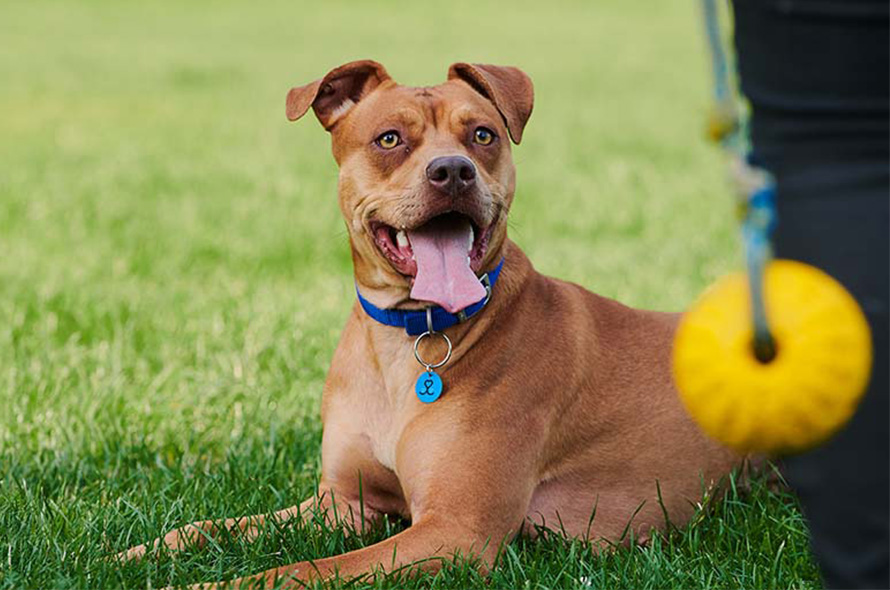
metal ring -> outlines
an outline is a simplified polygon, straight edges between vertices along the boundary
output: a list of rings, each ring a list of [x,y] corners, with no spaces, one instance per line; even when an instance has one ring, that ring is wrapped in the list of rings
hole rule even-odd
[[[449,361],[452,354],[452,343],[446,334],[442,332],[432,332],[428,331],[419,335],[414,344],[414,356],[419,363],[428,369],[434,369],[440,367]],[[423,338],[429,336],[435,336],[441,336],[447,344],[448,348],[444,359],[437,363],[433,364],[428,363],[421,358],[418,347]]]

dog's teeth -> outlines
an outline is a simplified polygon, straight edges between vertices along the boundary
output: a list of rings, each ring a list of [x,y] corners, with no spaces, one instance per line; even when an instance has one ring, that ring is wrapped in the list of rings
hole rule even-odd
[[[397,245],[401,248],[409,247],[409,241],[405,232],[401,230],[396,234]]]
[[[473,245],[475,237],[475,231],[472,225],[471,226],[469,235],[468,246],[468,252],[472,250]]]

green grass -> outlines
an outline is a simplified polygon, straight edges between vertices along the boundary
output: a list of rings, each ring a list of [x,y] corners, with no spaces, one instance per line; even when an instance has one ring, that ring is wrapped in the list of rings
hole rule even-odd
[[[536,107],[522,144],[514,152],[520,176],[510,233],[543,272],[572,280],[633,305],[682,310],[708,282],[739,263],[732,208],[719,155],[699,138],[709,93],[705,55],[692,2],[567,2],[557,7],[522,3],[462,2],[434,7],[381,0],[361,3],[56,1],[5,3],[0,20],[0,445],[0,588],[150,587],[219,579],[361,546],[392,532],[388,528],[362,538],[296,527],[271,531],[253,546],[240,544],[120,567],[103,557],[192,520],[273,511],[311,494],[319,468],[319,395],[330,356],[354,296],[347,242],[335,199],[337,173],[325,134],[311,117],[292,126],[284,120],[284,96],[289,86],[307,82],[346,60],[369,57],[382,61],[397,80],[419,85],[441,82],[450,62],[465,60],[519,65],[536,82]],[[736,492],[686,528],[641,547],[595,556],[583,544],[557,539],[512,542],[488,583],[497,588],[819,587],[803,521],[793,498],[756,480],[749,493]],[[378,588],[484,586],[484,580],[460,562],[432,578],[377,580]]]

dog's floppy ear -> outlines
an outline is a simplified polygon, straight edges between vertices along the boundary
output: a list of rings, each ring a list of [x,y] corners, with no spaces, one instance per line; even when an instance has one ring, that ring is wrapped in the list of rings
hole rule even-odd
[[[391,78],[381,64],[370,60],[349,62],[336,68],[322,78],[304,86],[294,87],[288,92],[286,102],[286,113],[289,120],[293,121],[300,118],[312,107],[322,125],[328,130],[360,100],[383,82]]]
[[[448,79],[459,79],[465,81],[478,92],[490,100],[502,115],[511,137],[516,144],[520,143],[524,128],[532,112],[534,96],[533,84],[527,75],[516,67],[481,64],[456,63],[449,66]]]

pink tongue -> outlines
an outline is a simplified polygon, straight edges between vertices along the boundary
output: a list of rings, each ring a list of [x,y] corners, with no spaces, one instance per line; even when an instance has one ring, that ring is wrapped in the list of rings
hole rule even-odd
[[[485,289],[471,269],[468,257],[472,232],[470,222],[466,219],[455,217],[444,217],[435,219],[421,227],[407,232],[417,265],[417,272],[411,292],[412,299],[436,303],[453,314],[483,299],[486,294]]]

